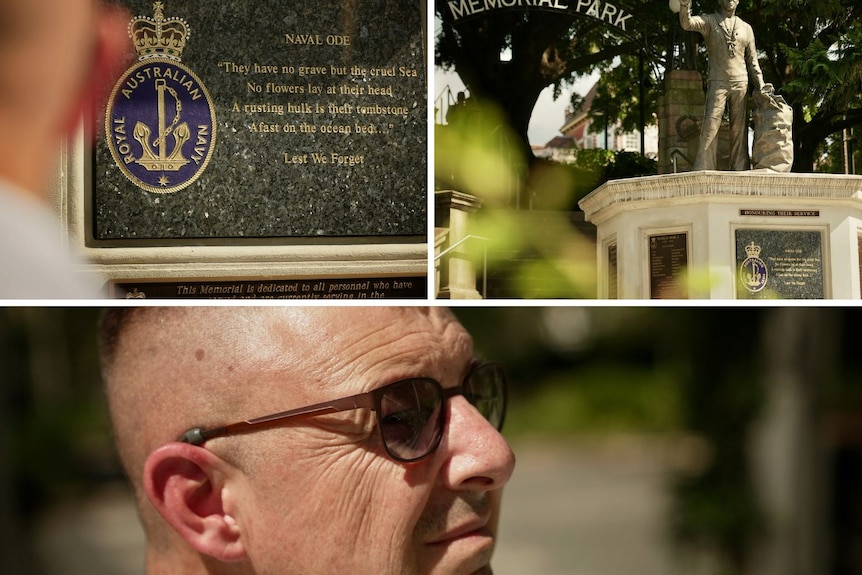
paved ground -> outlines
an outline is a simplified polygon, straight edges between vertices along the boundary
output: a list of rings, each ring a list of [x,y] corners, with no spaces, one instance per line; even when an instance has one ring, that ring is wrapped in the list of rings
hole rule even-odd
[[[548,447],[543,444],[515,445],[518,464],[505,496],[499,544],[494,563],[495,575],[671,575],[677,573],[697,575],[707,572],[702,565],[680,565],[665,537],[664,517],[668,504],[664,483],[668,466],[666,452],[652,444],[630,439],[590,445]],[[45,575],[143,575],[143,536],[127,492],[122,489],[111,489],[96,497],[53,513],[44,524],[39,544],[39,553],[45,568]]]
[[[674,573],[699,574],[705,568],[688,562],[684,566],[667,538],[665,518],[669,503],[666,487],[668,464],[667,450],[656,445],[630,438],[613,440],[607,443],[575,446],[515,445],[518,462],[514,476],[506,488],[500,537],[494,563],[495,575],[522,575],[528,573],[547,575],[669,575]]]

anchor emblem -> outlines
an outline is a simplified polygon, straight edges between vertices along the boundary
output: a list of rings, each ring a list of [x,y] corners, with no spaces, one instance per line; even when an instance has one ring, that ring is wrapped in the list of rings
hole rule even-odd
[[[197,76],[181,59],[191,33],[191,28],[183,18],[165,17],[163,1],[153,3],[154,17],[137,16],[131,20],[129,32],[139,56],[137,62],[127,69],[115,85],[109,100],[105,117],[106,142],[119,170],[137,187],[153,193],[171,193],[183,190],[198,180],[213,156],[217,126],[214,106],[209,92]]]
[[[141,121],[136,122],[133,134],[134,138],[142,145],[143,155],[135,161],[150,171],[176,171],[190,162],[182,155],[182,148],[191,135],[188,126],[185,122],[178,124],[181,115],[182,103],[175,90],[168,86],[164,79],[156,79],[155,84],[157,93],[158,111],[158,136],[151,145],[150,140],[152,133],[151,128]],[[165,92],[168,91],[175,101],[175,115],[170,125],[166,127]],[[172,133],[174,138],[174,149],[167,155],[167,139]]]

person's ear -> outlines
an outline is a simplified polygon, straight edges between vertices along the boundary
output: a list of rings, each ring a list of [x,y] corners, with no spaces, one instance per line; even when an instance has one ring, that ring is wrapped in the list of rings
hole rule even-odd
[[[246,558],[246,551],[237,522],[228,511],[229,505],[225,498],[225,472],[230,465],[207,449],[178,442],[171,442],[152,452],[145,462],[143,481],[145,492],[150,501],[169,525],[196,551],[224,562],[240,561]]]

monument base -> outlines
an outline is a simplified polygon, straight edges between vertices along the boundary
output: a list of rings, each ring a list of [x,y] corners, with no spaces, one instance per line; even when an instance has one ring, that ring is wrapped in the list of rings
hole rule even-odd
[[[860,246],[862,242],[862,177],[826,174],[777,173],[768,171],[728,172],[703,171],[610,181],[578,202],[587,220],[597,226],[598,297],[603,298],[638,299],[766,299],[860,299]]]

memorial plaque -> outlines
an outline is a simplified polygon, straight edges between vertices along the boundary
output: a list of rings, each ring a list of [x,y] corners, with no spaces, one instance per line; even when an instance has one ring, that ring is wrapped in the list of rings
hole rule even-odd
[[[151,282],[119,281],[112,284],[112,297],[131,299],[289,299],[408,299],[425,298],[427,294],[427,278],[423,275],[402,277],[347,278],[276,279],[256,280],[198,280],[163,282]]]
[[[386,0],[319,0],[304,2],[123,0],[131,15],[130,32],[136,51],[133,62],[115,85],[105,110],[101,141],[94,155],[88,217],[94,246],[141,245],[344,242],[346,237],[367,238],[373,242],[424,240],[426,233],[427,94],[421,4]]]
[[[797,299],[821,299],[825,297],[824,289],[822,241],[821,231],[795,230],[737,229],[735,233],[737,280],[736,294],[738,299],[759,299],[774,298]]]
[[[860,289],[862,289],[862,236],[857,236],[857,255],[858,269],[860,284]]]
[[[649,248],[650,299],[684,299],[688,297],[687,289],[684,284],[680,281],[687,267],[688,250],[687,245],[687,234],[683,232],[670,234],[654,235],[648,237]]]
[[[617,243],[608,244],[607,258],[608,264],[608,299],[618,299],[618,278],[617,255]]]

